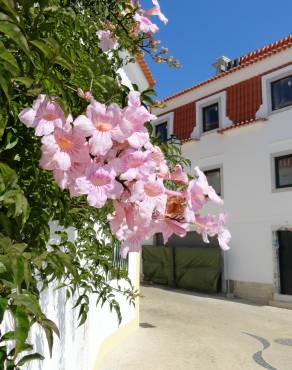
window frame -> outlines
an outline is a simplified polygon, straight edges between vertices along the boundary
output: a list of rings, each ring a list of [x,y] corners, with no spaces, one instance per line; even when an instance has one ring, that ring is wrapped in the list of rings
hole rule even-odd
[[[275,189],[283,189],[292,188],[292,182],[289,184],[285,185],[281,185],[280,182],[279,162],[279,160],[287,158],[291,158],[292,160],[292,153],[288,154],[280,156],[275,156],[274,159],[275,177]],[[292,168],[291,166],[291,170],[292,172]]]
[[[168,121],[164,121],[154,126],[154,130],[155,138],[158,134],[157,129],[159,126],[166,125],[166,140],[162,140],[160,136],[161,143],[162,142],[167,142],[168,138]]]
[[[207,174],[210,173],[218,172],[219,170],[220,187],[220,192],[219,194],[216,192],[217,195],[221,197],[222,197],[223,191],[223,181],[222,170],[222,166],[215,166],[217,167],[213,167],[206,169],[203,170],[203,171],[207,179],[208,179]],[[215,191],[217,190],[215,189],[214,189]]]
[[[155,128],[161,124],[167,122],[167,139],[169,139],[173,133],[173,129],[174,113],[172,112],[165,114],[158,116],[156,120],[152,120],[151,123],[151,124],[153,128],[153,135],[156,136],[155,134],[156,130]]]
[[[271,96],[271,111],[273,112],[286,109],[288,107],[292,107],[292,102],[289,104],[282,106],[279,108],[274,108],[274,99],[273,88],[277,82],[284,80],[290,77],[291,79],[292,77],[292,73],[288,75],[274,80],[270,82]]]
[[[219,102],[216,102],[209,105],[203,106],[202,109],[202,132],[204,133],[216,130],[220,128],[220,107]],[[217,114],[218,116],[217,127],[209,129],[206,129],[206,125],[205,116],[206,109],[213,107],[213,106],[217,106]]]
[[[196,111],[196,124],[191,134],[191,138],[197,140],[206,135],[209,135],[217,132],[218,129],[228,127],[232,125],[233,123],[226,114],[227,106],[227,94],[225,90],[221,92],[196,101],[195,103]],[[203,109],[206,107],[218,103],[218,111],[219,109],[218,116],[219,120],[218,124],[218,128],[203,132]]]
[[[272,96],[271,85],[272,83],[292,75],[292,65],[288,65],[288,66],[278,69],[270,73],[262,75],[261,79],[262,97],[262,103],[256,113],[256,118],[259,119],[263,118],[266,119],[271,115],[280,113],[284,111],[292,109],[292,105],[285,106],[285,107],[274,110],[272,108]]]
[[[277,152],[271,153],[270,156],[270,164],[271,178],[271,189],[272,193],[277,193],[281,192],[292,191],[292,186],[278,187],[277,186],[277,182],[276,175],[277,177],[276,170],[276,158],[292,156],[292,149],[287,149],[289,150],[284,150]]]

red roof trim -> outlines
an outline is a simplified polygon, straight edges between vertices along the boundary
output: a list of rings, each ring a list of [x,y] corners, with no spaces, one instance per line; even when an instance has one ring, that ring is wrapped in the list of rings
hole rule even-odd
[[[149,86],[150,89],[154,88],[153,87],[156,83],[150,70],[144,58],[143,54],[137,54],[136,56],[136,60],[140,67],[148,82]]]
[[[220,134],[224,134],[224,132],[237,128],[259,122],[263,122],[267,121],[267,118],[254,118],[256,119],[252,119],[236,123],[230,126],[216,130]]]
[[[245,55],[240,58],[240,64],[237,66],[226,72],[221,73],[210,78],[202,82],[192,86],[177,93],[173,95],[167,97],[162,101],[165,102],[171,100],[175,98],[191,91],[199,88],[211,82],[226,76],[248,66],[282,51],[292,46],[292,33],[290,35],[278,41],[265,46],[265,47],[256,50]]]
[[[227,131],[245,126],[259,122],[264,122],[268,120],[267,118],[255,118],[257,119],[252,119],[236,123],[230,126],[216,130],[218,134],[223,134]],[[182,144],[193,141],[198,141],[201,139],[197,139],[190,138],[186,139],[181,140]]]

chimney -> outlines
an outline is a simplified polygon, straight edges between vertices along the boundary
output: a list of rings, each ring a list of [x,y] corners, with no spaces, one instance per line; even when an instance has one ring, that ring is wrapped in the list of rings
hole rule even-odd
[[[230,66],[231,59],[225,56],[222,56],[217,59],[216,60],[212,65],[216,70],[216,75],[221,74],[219,73],[226,72],[229,68],[229,64]]]

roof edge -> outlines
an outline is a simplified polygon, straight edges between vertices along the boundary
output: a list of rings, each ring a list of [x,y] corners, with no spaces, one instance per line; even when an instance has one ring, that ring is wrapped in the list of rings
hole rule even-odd
[[[267,58],[272,55],[280,52],[292,46],[292,34],[291,34],[277,41],[267,45],[254,51],[248,53],[240,57],[241,64],[225,72],[223,72],[210,78],[192,86],[188,88],[182,90],[178,92],[163,99],[162,102],[166,102],[174,99],[191,91],[195,90],[216,80],[222,78],[243,68]]]
[[[151,90],[156,83],[156,81],[153,76],[151,72],[149,67],[146,62],[143,54],[141,53],[139,54],[137,54],[135,58],[141,69],[144,75],[148,82],[150,90]]]

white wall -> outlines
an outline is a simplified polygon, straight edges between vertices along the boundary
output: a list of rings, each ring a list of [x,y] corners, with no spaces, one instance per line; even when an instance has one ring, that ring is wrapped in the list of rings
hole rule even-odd
[[[273,283],[273,275],[274,271],[273,260],[272,231],[282,226],[292,225],[292,190],[272,192],[272,179],[271,154],[292,149],[292,108],[279,113],[272,113],[266,122],[260,122],[227,131],[222,135],[215,131],[203,135],[199,141],[192,141],[183,145],[183,155],[190,159],[193,166],[197,165],[203,169],[210,166],[223,165],[223,195],[225,204],[222,210],[226,210],[229,215],[228,226],[232,235],[231,250],[227,252],[227,259],[229,274],[228,278],[234,280],[264,283]],[[210,206],[207,210],[211,212],[218,208]]]
[[[45,361],[35,361],[23,368],[30,370],[93,370],[98,352],[103,341],[117,330],[119,326],[116,314],[110,311],[108,304],[96,306],[97,295],[93,293],[90,297],[90,307],[87,320],[85,324],[78,328],[78,309],[71,310],[76,301],[70,300],[66,301],[65,289],[54,290],[57,284],[52,284],[41,295],[41,306],[43,311],[47,317],[55,322],[59,329],[61,335],[60,340],[54,335],[54,345],[52,358],[50,358],[46,339],[42,331],[35,325],[30,335],[29,342],[35,346],[35,350],[45,356]],[[117,294],[116,296],[121,308],[122,318],[121,326],[125,325],[135,318],[137,313],[135,307],[129,304],[123,296]],[[129,277],[135,286],[139,272],[136,261],[136,253],[129,254]],[[59,229],[54,222],[51,226],[51,234],[50,243],[55,243],[58,239],[53,232]],[[74,229],[69,230],[69,237],[74,241]],[[125,280],[118,283],[122,287],[129,287]],[[113,287],[117,288],[117,282],[112,282]],[[6,327],[8,331],[9,323]]]

